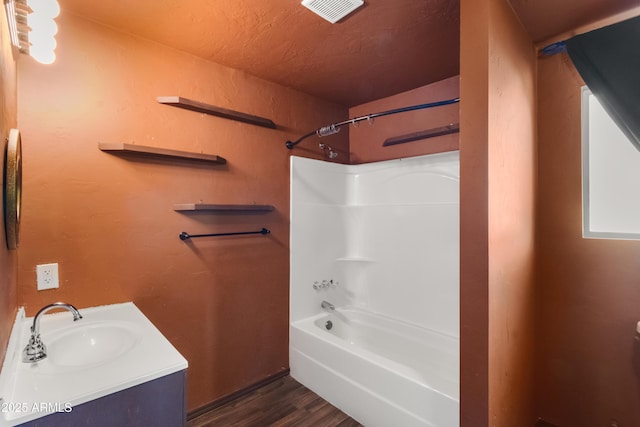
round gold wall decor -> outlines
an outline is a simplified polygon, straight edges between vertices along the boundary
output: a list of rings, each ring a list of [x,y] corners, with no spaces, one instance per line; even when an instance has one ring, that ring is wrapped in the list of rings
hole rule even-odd
[[[14,249],[18,248],[19,242],[19,230],[21,203],[22,170],[21,159],[21,139],[19,130],[15,129],[10,129],[5,159],[4,202],[5,228],[7,245],[9,249]]]

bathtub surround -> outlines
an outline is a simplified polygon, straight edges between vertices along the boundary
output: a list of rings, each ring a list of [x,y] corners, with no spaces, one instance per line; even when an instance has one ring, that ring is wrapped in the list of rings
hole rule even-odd
[[[291,176],[291,238],[290,355],[291,375],[332,403],[366,425],[391,425],[395,422],[405,426],[449,426],[458,424],[459,292],[459,154],[453,152],[359,165],[337,165],[315,160],[292,157]],[[317,278],[330,277],[329,286],[317,286]],[[334,307],[328,316],[323,309]]]

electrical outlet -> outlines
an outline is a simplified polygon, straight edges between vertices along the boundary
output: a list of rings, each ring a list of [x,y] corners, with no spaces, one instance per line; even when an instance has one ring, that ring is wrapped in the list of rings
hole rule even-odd
[[[49,264],[42,264],[36,266],[37,281],[37,289],[40,290],[51,289],[59,287],[58,275],[58,263],[51,263]]]

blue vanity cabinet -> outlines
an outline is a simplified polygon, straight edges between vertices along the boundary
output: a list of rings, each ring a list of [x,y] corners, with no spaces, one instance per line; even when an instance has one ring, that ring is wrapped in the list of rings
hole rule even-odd
[[[19,427],[150,427],[184,427],[186,423],[185,383],[186,379],[186,370],[182,370],[118,392],[72,407],[69,412],[57,412],[19,425]],[[64,411],[64,401],[60,406]]]

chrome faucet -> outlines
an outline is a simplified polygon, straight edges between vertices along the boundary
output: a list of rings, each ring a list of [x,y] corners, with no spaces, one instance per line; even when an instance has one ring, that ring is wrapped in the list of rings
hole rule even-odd
[[[71,312],[75,321],[82,319],[82,315],[80,313],[73,305],[59,302],[48,305],[39,310],[35,316],[31,328],[31,334],[29,342],[23,351],[23,363],[35,363],[47,357],[46,348],[45,344],[41,340],[39,331],[40,317],[45,313],[50,310],[58,308],[63,308]]]
[[[322,309],[328,312],[332,312],[335,311],[335,306],[329,302],[327,301],[322,301],[321,306]]]

